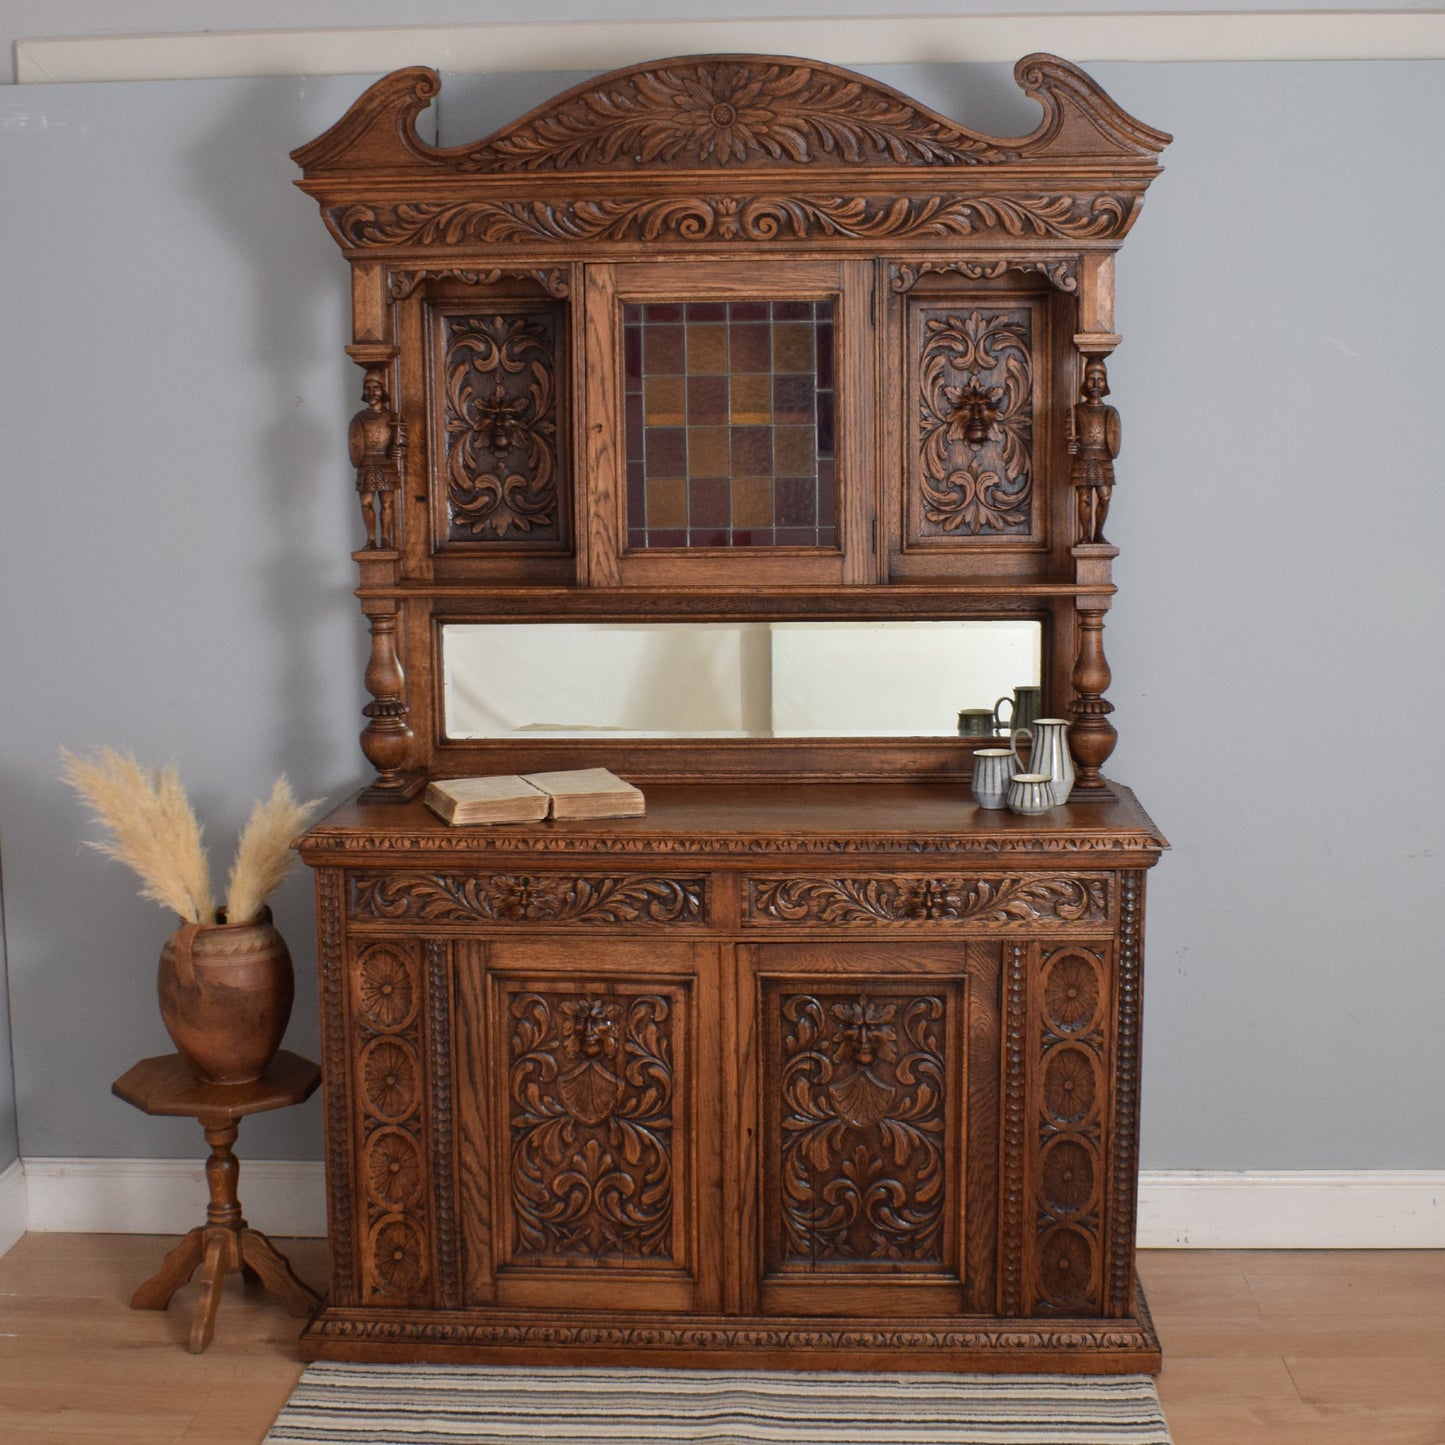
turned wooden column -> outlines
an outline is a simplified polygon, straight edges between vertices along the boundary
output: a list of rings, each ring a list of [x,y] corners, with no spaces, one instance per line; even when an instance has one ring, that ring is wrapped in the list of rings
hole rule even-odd
[[[1075,793],[1086,795],[1107,790],[1099,772],[1117,745],[1117,730],[1108,718],[1114,707],[1104,695],[1112,679],[1103,644],[1104,615],[1109,606],[1109,597],[1080,597],[1076,603],[1078,635],[1076,655],[1071,681],[1075,695],[1071,710],[1070,746],[1076,769]],[[1097,545],[1074,548],[1076,558],[1084,551],[1106,554],[1096,560],[1107,569],[1118,549]]]
[[[395,603],[386,599],[366,599],[361,606],[370,626],[371,650],[363,681],[373,700],[362,709],[368,721],[360,736],[362,750],[378,775],[363,796],[372,801],[403,800],[415,795],[422,781],[408,771],[415,736],[409,722],[410,709],[405,696],[406,680],[397,645],[398,613]],[[376,554],[358,553],[359,562]]]

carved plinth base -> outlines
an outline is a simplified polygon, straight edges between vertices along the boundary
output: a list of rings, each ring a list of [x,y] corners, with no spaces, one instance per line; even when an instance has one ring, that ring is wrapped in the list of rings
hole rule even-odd
[[[425,788],[427,781],[426,776],[413,776],[403,775],[384,784],[380,782],[361,791],[358,795],[358,801],[365,803],[404,803],[417,797]]]
[[[302,1360],[374,1361],[427,1359],[438,1363],[756,1369],[936,1370],[963,1373],[1050,1372],[1076,1374],[1157,1373],[1161,1366],[1160,1344],[1137,1280],[1137,1314],[1130,1318],[986,1319],[966,1316],[904,1320],[703,1316],[589,1311],[585,1318],[544,1311],[472,1309],[456,1310],[355,1310],[326,1306],[303,1331],[298,1347]]]

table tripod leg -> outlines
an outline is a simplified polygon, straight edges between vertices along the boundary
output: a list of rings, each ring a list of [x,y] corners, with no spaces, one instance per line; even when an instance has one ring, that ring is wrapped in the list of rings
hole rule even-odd
[[[205,1261],[200,1293],[190,1334],[188,1348],[193,1355],[203,1352],[211,1341],[227,1270],[226,1247],[227,1242],[224,1236],[218,1233],[212,1235],[205,1252]]]
[[[243,1263],[254,1269],[266,1286],[285,1304],[292,1315],[301,1318],[309,1318],[320,1305],[320,1297],[295,1275],[286,1259],[260,1231],[248,1229],[240,1234],[240,1252]]]
[[[131,1308],[164,1310],[175,1293],[186,1284],[205,1255],[204,1227],[197,1227],[189,1232],[167,1256],[158,1272],[150,1279],[137,1288],[131,1299]]]

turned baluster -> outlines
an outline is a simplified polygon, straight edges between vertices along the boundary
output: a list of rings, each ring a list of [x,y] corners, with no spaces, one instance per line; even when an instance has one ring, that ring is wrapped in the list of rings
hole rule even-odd
[[[1114,707],[1103,695],[1112,680],[1103,645],[1103,620],[1106,607],[1084,607],[1081,601],[1078,617],[1078,644],[1072,681],[1075,697],[1071,710],[1070,746],[1076,765],[1075,794],[1097,791],[1106,788],[1099,771],[1115,749],[1118,732],[1108,718]]]
[[[403,771],[410,760],[414,735],[408,721],[410,710],[405,700],[405,678],[396,643],[397,615],[391,603],[362,604],[370,625],[371,651],[363,682],[374,700],[361,710],[369,720],[361,735],[361,749],[378,774],[366,795],[373,799],[410,796],[416,791],[417,782]]]

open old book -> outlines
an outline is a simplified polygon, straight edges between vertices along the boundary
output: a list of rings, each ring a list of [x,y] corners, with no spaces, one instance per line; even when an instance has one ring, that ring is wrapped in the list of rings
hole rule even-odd
[[[577,819],[640,816],[646,811],[643,792],[603,767],[519,775],[489,775],[435,780],[429,784],[423,797],[426,805],[447,822],[455,825],[531,821],[548,818]]]

